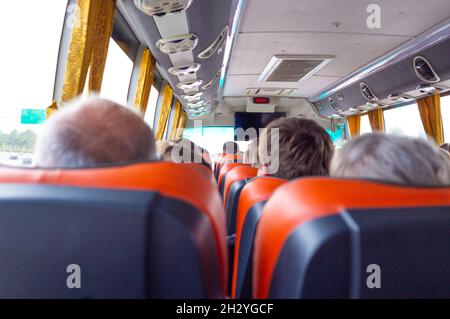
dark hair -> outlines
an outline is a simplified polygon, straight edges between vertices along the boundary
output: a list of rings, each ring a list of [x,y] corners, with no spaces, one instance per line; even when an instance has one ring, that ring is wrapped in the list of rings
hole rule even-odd
[[[266,148],[265,152],[273,157],[275,149],[272,145],[272,134],[278,129],[279,140],[278,171],[271,173],[272,176],[289,180],[301,177],[310,176],[325,176],[329,175],[330,166],[334,151],[334,147],[331,139],[329,135],[322,127],[312,120],[296,118],[289,118],[285,119],[276,119],[268,125],[260,141],[259,150],[259,154],[263,164],[267,163],[264,156],[263,148]]]
[[[235,154],[239,153],[239,146],[236,142],[230,141],[225,143],[224,142],[223,149],[223,154]]]

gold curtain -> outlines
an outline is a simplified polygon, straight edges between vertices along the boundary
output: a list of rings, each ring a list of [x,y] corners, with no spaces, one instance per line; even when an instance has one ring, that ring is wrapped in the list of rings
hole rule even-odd
[[[58,103],[54,100],[50,106],[46,108],[46,118],[49,118],[53,113],[57,111],[58,107],[57,104]]]
[[[82,94],[85,84],[88,70],[92,55],[93,39],[93,32],[91,32],[95,25],[95,18],[99,1],[92,0],[77,0],[77,7],[74,20],[73,21],[71,37],[67,59],[61,98],[61,102],[67,102]]]
[[[144,117],[146,111],[149,99],[151,89],[153,84],[155,65],[155,60],[148,48],[143,51],[141,60],[138,80],[135,93],[134,102],[135,109]]]
[[[418,107],[420,115],[425,132],[428,136],[433,138],[438,145],[444,144],[444,136],[442,119],[440,101],[440,94],[434,94],[436,95],[426,97],[421,99],[417,100]]]
[[[371,128],[373,132],[383,132],[385,131],[384,118],[383,113],[383,109],[380,108],[375,110],[368,112],[368,116]]]
[[[112,34],[114,23],[115,10],[116,0],[100,0],[98,4],[92,31],[93,43],[89,74],[89,93],[97,93],[101,91],[102,81],[108,53],[109,44]]]
[[[164,87],[163,94],[163,98],[162,102],[161,109],[157,126],[157,130],[155,136],[156,140],[158,141],[163,139],[171,107],[173,98],[173,92],[169,84],[168,84]]]
[[[358,115],[355,115],[347,117],[348,126],[350,131],[351,137],[354,137],[360,134],[360,126],[361,118],[360,114],[356,114]]]
[[[174,113],[175,111],[174,115],[171,133],[170,134],[170,140],[175,140],[180,136],[179,131],[180,130],[179,126],[181,118],[181,115],[183,111],[181,103],[177,100],[174,107],[175,108]]]
[[[77,0],[77,11],[75,14],[76,18],[72,26],[72,30],[68,53],[61,97],[61,102],[67,102],[82,94],[85,86],[88,70],[90,66],[90,72],[89,91],[100,91],[110,38],[114,21],[115,0]]]
[[[176,136],[176,138],[180,138],[182,135],[184,128],[185,130],[187,118],[186,114],[184,110],[183,109],[181,114],[178,126],[178,130],[177,132],[178,136]]]

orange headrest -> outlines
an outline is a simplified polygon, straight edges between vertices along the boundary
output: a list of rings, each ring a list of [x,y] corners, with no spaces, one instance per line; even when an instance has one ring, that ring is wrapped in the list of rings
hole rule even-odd
[[[234,168],[240,166],[249,166],[248,164],[236,163],[224,163],[219,172],[218,185],[220,186],[222,182],[224,176]]]
[[[273,272],[284,243],[292,231],[307,221],[340,213],[346,209],[417,207],[440,206],[450,205],[450,187],[428,188],[411,187],[358,180],[343,180],[327,178],[306,178],[293,181],[279,188],[273,195],[267,203],[260,221],[255,241],[255,247],[253,281],[253,293],[255,298],[267,298],[269,291]]]
[[[179,199],[196,207],[208,217],[215,231],[217,246],[221,259],[221,264],[224,269],[223,273],[226,274],[227,256],[226,239],[226,221],[220,196],[215,187],[211,174],[196,164],[179,164],[164,162],[155,162],[153,163],[140,163],[121,166],[79,169],[35,169],[0,167],[0,183],[41,184],[93,188],[128,190],[157,192],[164,196]],[[223,286],[226,287],[226,275],[223,279]]]
[[[224,190],[223,194],[224,202],[225,204],[227,201],[228,193],[232,184],[237,181],[252,178],[256,176],[257,176],[258,170],[259,169],[246,165],[242,165],[240,166],[236,166],[232,168],[229,172],[225,181]]]
[[[268,200],[277,188],[287,182],[287,181],[281,179],[269,177],[261,177],[253,180],[246,185],[244,187],[241,192],[238,205],[236,220],[236,239],[235,256],[233,268],[232,293],[232,297],[235,298],[236,286],[236,276],[238,265],[238,259],[235,257],[238,256],[242,231],[246,217],[250,209],[257,203],[263,202]]]

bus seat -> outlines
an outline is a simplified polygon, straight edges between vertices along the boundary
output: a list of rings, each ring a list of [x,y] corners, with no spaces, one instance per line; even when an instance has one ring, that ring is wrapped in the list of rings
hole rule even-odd
[[[236,237],[233,264],[232,283],[232,298],[251,298],[252,280],[252,261],[254,237],[262,212],[265,203],[277,188],[286,182],[285,180],[269,177],[262,177],[254,179],[244,186],[239,199],[236,221]]]
[[[244,164],[243,165],[232,168],[228,173],[224,179],[224,187],[223,196],[225,208],[227,208],[228,203],[229,193],[232,185],[236,182],[241,180],[250,179],[257,176],[258,172],[258,169]]]
[[[247,164],[245,164],[233,162],[226,162],[228,163],[224,163],[220,170],[219,177],[218,181],[219,191],[223,199],[224,194],[224,190],[226,177],[229,172],[234,168],[240,166],[250,166]]]
[[[214,166],[214,171],[217,182],[218,181],[221,169],[225,163],[235,163],[239,162],[242,163],[243,158],[241,154],[227,154],[223,155],[220,155],[217,161]]]
[[[226,294],[227,272],[226,222],[220,196],[214,186],[215,181],[203,174],[191,164],[180,164],[158,162],[132,164],[123,166],[73,170],[0,168],[0,279],[0,298],[224,298]],[[78,279],[71,278],[71,272],[78,268],[81,289],[76,284]]]
[[[183,163],[186,167],[190,167],[196,170],[200,173],[209,178],[212,179],[213,182],[216,183],[215,181],[213,172],[209,168],[202,164],[196,163]]]
[[[257,298],[450,298],[450,188],[419,188],[357,180],[342,180],[327,178],[307,178],[293,181],[279,188],[265,206],[255,240],[253,295]]]

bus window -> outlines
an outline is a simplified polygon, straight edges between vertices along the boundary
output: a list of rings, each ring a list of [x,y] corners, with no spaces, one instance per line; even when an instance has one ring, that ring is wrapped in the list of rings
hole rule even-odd
[[[206,149],[212,156],[223,152],[223,144],[228,141],[234,141],[234,127],[196,127],[194,128],[186,128],[183,133],[183,137],[189,139],[198,145]]]
[[[150,92],[150,95],[146,110],[144,119],[147,124],[153,129],[154,125],[154,120],[156,112],[159,94],[159,92],[153,85]]]
[[[371,128],[369,119],[367,114],[361,116],[360,131],[360,135],[368,133],[372,133],[372,129]]]
[[[23,1],[11,1],[6,8],[0,9],[0,30],[2,30],[2,57],[0,61],[0,86],[2,90],[2,104],[0,108],[0,162],[12,165],[30,165],[36,134],[40,132],[41,125],[45,119],[45,109],[52,103],[52,99],[60,40],[66,11],[67,1],[41,0],[43,1],[27,1],[25,10]]]
[[[121,104],[126,105],[128,94],[131,76],[134,64],[126,54],[112,38],[109,45],[108,55],[106,63],[102,86],[101,95],[103,97],[114,101]]]
[[[450,143],[450,95],[446,95],[448,96],[441,97],[441,111],[443,124],[444,134],[444,140],[446,143]]]
[[[418,109],[417,103],[413,103],[408,105],[391,109],[384,110],[384,116],[386,133],[391,134],[405,135],[413,137],[426,137],[423,127]]]

